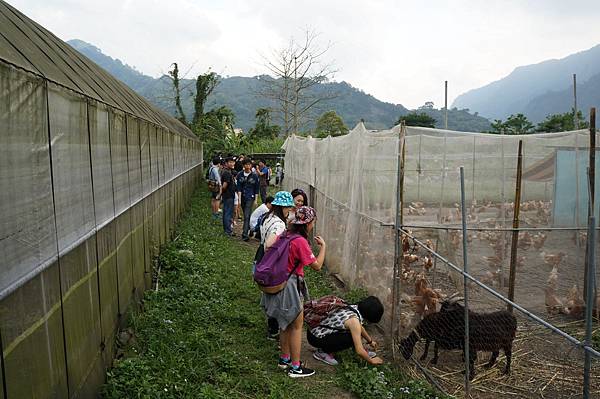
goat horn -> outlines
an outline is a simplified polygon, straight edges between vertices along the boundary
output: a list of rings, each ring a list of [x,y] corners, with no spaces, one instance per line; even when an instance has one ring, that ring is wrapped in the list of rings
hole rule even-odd
[[[455,292],[444,299],[446,300],[444,301],[448,301],[454,298],[459,295],[459,292]]]

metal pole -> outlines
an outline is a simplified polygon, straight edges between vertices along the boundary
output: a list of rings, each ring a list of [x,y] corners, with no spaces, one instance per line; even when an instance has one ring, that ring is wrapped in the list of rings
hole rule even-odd
[[[403,184],[404,164],[405,148],[404,144],[405,128],[405,122],[402,121],[398,139],[397,170],[396,203],[395,226],[395,243],[394,247],[395,251],[392,287],[392,305],[391,326],[390,331],[392,335],[392,356],[395,361],[396,359],[396,309],[399,298],[399,276],[401,264],[403,258],[400,228],[403,222]]]
[[[448,109],[447,105],[448,95],[448,81],[445,81],[445,93],[444,118],[444,129],[448,130]]]
[[[588,265],[586,307],[585,310],[586,316],[585,320],[586,326],[585,346],[591,347],[592,341],[592,327],[594,302],[595,270],[595,218],[592,211],[592,215],[589,219],[588,228],[588,242],[592,243],[588,247]],[[590,387],[591,353],[585,350],[584,359],[584,378],[583,395],[584,399],[588,399],[590,396]]]
[[[579,124],[578,117],[577,112],[578,114],[577,105],[577,99],[576,80],[576,74],[573,74],[573,85],[574,105],[574,110],[573,108],[574,116],[574,126],[577,131],[579,128]]]
[[[463,270],[465,274],[463,274],[464,294],[464,326],[465,330],[464,341],[464,354],[466,370],[465,373],[465,397],[470,398],[470,344],[469,340],[470,336],[469,321],[469,308],[468,285],[468,280],[466,275],[468,274],[467,249],[466,209],[464,171],[464,167],[460,166],[460,173],[461,197],[462,226]]]
[[[595,196],[595,168],[596,130],[596,110],[593,106],[590,110],[590,155],[590,163],[589,165],[590,171],[589,179],[590,181],[591,203],[592,215],[594,214]]]
[[[519,224],[520,205],[521,197],[521,188],[522,166],[522,140],[519,140],[517,170],[514,207],[513,220],[513,229],[519,229]],[[516,273],[516,265],[518,238],[518,231],[512,231],[511,253],[509,275],[509,286],[508,299],[514,302],[514,297]],[[513,309],[511,305],[507,305],[507,310],[512,313]]]
[[[590,110],[590,118],[589,139],[590,141],[589,148],[588,182],[589,192],[588,219],[595,214],[595,158],[596,146],[595,142],[596,134],[596,116],[595,118],[596,110],[593,106]],[[589,268],[588,259],[586,256],[586,261],[584,267],[585,274],[584,275],[584,298],[587,298],[588,280],[588,270]],[[590,241],[589,238],[586,242],[586,255],[589,250]]]

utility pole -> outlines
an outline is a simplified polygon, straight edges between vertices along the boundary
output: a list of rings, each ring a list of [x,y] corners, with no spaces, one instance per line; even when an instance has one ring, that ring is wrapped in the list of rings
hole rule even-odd
[[[448,99],[448,82],[446,79],[445,84],[445,97],[444,116],[444,129],[448,130],[448,103],[447,105]]]
[[[577,131],[579,128],[578,114],[577,105],[577,99],[576,80],[576,74],[573,74],[573,85],[574,105],[574,126]]]

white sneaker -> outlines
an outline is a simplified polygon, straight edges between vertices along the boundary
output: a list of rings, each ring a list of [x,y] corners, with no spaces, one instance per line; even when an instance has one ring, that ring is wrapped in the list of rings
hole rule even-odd
[[[338,365],[338,361],[330,354],[324,352],[319,349],[312,354],[315,359],[332,366]]]

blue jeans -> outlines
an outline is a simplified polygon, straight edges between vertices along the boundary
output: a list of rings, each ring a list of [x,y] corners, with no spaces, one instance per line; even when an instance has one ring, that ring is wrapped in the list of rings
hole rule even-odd
[[[253,209],[254,198],[249,199],[242,197],[241,202],[241,207],[243,212],[244,220],[242,234],[242,238],[248,238],[249,236],[250,223],[250,219]]]
[[[223,199],[223,226],[225,234],[230,235],[233,233],[232,228],[232,223],[234,207],[234,201],[233,197],[228,199]]]

